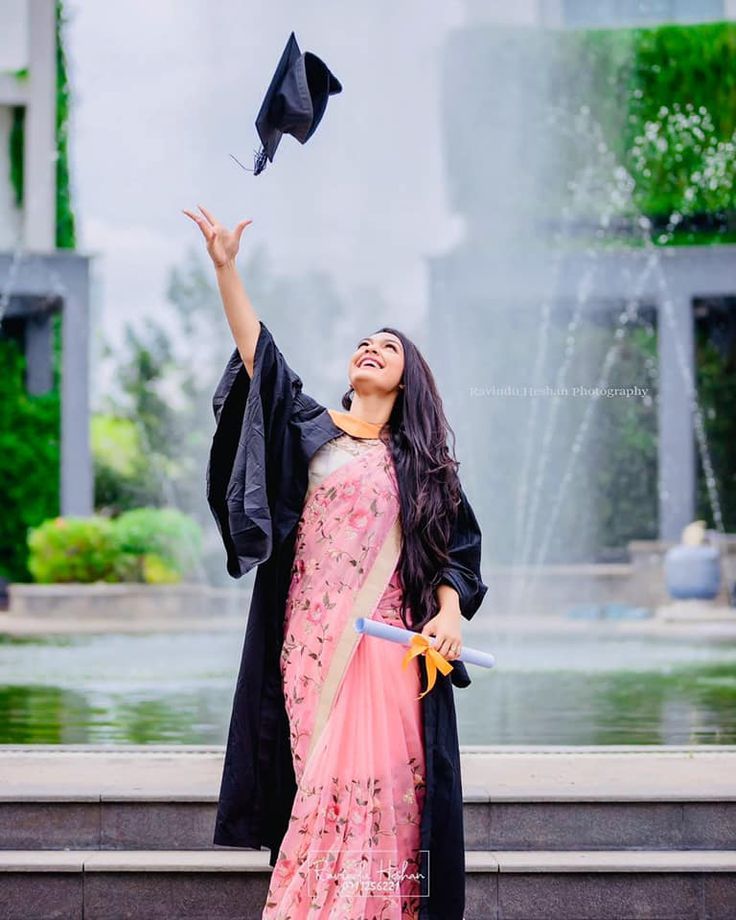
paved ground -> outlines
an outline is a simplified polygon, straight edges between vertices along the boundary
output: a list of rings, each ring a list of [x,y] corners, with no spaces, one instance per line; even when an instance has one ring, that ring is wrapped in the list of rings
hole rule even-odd
[[[588,619],[554,615],[499,615],[484,611],[482,617],[467,624],[467,634],[520,635],[559,635],[642,636],[731,643],[736,644],[736,608],[718,607],[700,610],[697,614],[683,606],[672,605],[657,610],[657,615],[642,619]],[[70,617],[22,617],[0,611],[0,635],[18,636],[166,632],[205,632],[228,631],[243,633],[247,616],[245,608],[236,615],[216,617],[170,616],[156,618]]]
[[[588,798],[598,800],[650,800],[716,801],[736,800],[736,746],[684,747],[544,747],[462,746],[461,751],[465,798],[562,801]],[[225,750],[206,746],[179,747],[173,746],[111,747],[95,746],[0,746],[0,802],[28,797],[96,799],[105,794],[138,799],[143,796],[216,801]]]

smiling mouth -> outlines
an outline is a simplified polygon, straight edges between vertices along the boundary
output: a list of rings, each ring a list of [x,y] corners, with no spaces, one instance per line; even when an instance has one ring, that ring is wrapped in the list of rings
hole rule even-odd
[[[358,366],[362,368],[362,367],[367,366],[372,366],[377,369],[381,369],[381,365],[375,359],[367,358],[362,360]]]

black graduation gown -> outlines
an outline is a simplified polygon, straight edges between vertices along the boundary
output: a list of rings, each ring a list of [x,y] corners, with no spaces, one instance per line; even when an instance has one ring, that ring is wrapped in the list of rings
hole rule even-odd
[[[228,574],[237,579],[258,565],[233,701],[214,834],[215,845],[252,848],[270,847],[270,866],[275,864],[296,794],[287,718],[279,668],[285,606],[293,562],[296,531],[307,490],[309,460],[324,443],[345,433],[333,421],[326,408],[302,391],[302,379],[289,367],[265,324],[261,321],[252,380],[235,348],[212,398],[216,424],[207,467],[207,498],[225,546]],[[431,855],[422,854],[421,872],[429,881],[430,896],[421,898],[423,920],[461,920],[464,906],[464,842],[459,748],[453,688],[471,684],[464,663],[455,660],[447,677],[438,673],[434,688],[422,698],[427,786],[421,825],[421,848]],[[481,533],[465,492],[450,550],[450,563],[442,569],[442,581],[458,590],[462,615],[469,620],[479,607],[487,590],[480,573]],[[419,657],[423,688],[427,686],[425,658]]]

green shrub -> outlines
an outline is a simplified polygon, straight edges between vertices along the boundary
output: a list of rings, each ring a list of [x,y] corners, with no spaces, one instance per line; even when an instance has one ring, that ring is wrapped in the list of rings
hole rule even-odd
[[[143,577],[146,583],[153,584],[164,584],[175,583],[181,580],[180,574],[173,568],[161,557],[154,553],[147,553],[141,557],[142,561]]]
[[[116,562],[120,552],[112,521],[101,517],[57,517],[46,521],[29,530],[28,547],[30,551],[28,566],[34,580],[41,583],[117,581]]]
[[[112,519],[99,515],[87,518],[59,517],[46,520],[28,533],[29,569],[36,582],[143,582],[153,584],[175,583],[199,565],[202,548],[201,530],[195,521],[176,509],[139,508]]]
[[[152,573],[163,573],[161,566],[168,568],[180,577],[189,572],[197,565],[201,556],[202,542],[199,525],[191,518],[177,509],[169,508],[140,508],[124,513],[115,519],[115,528],[122,552],[141,557],[152,554],[159,558],[157,563],[151,560],[144,564],[144,575],[147,566]]]

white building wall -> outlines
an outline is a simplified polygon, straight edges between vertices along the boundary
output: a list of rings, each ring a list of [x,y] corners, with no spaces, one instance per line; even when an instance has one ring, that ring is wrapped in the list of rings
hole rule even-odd
[[[27,67],[29,61],[28,0],[3,0],[0,4],[0,250],[13,248],[22,231],[22,213],[14,204],[14,194],[10,180],[9,138],[12,124],[12,112],[9,104],[10,98],[16,90],[15,83],[10,74],[14,71]]]
[[[28,0],[3,0],[0,4],[0,71],[16,70],[27,66],[29,60],[28,37]]]
[[[55,0],[2,0],[0,7],[0,161],[0,248],[11,248],[19,240],[25,248],[39,252],[51,251],[55,248],[56,148],[55,130],[56,96]],[[8,144],[13,106],[25,105],[24,138],[24,195],[21,236],[18,235],[18,218],[10,177]],[[28,76],[24,79],[15,78],[13,71],[28,67]]]

